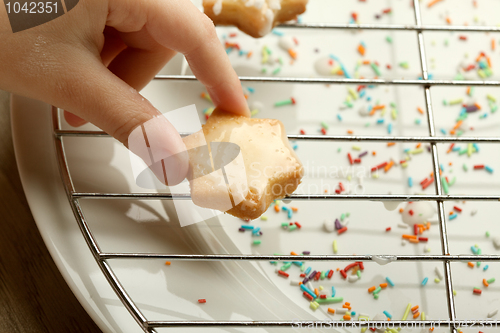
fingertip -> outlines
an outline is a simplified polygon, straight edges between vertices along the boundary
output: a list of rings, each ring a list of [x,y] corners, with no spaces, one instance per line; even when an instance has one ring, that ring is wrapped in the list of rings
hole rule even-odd
[[[233,113],[247,117],[250,117],[250,112],[248,104],[245,98],[242,90],[238,91],[226,91],[219,89],[207,89],[215,106],[225,111]]]
[[[79,127],[87,123],[87,121],[65,110],[64,113],[64,118],[65,120],[70,126],[75,127]]]

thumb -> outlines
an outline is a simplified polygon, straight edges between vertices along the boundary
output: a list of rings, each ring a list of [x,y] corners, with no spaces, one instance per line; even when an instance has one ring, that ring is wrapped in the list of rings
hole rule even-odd
[[[107,69],[99,60],[87,59],[91,63],[84,66],[77,66],[86,70],[75,69],[70,78],[63,79],[58,85],[53,104],[70,112],[83,119],[92,123],[115,138],[144,160],[160,181],[167,185],[175,185],[179,183],[186,177],[188,170],[188,157],[185,146],[179,134],[174,127],[152,104],[134,89]]]

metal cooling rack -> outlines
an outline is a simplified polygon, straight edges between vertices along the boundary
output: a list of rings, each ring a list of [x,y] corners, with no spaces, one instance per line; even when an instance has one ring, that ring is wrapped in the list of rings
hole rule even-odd
[[[162,259],[200,261],[225,261],[229,260],[268,261],[292,261],[296,259],[293,255],[272,256],[268,255],[202,255],[147,253],[106,253],[101,250],[88,224],[80,204],[81,199],[114,199],[159,200],[190,199],[190,194],[136,193],[106,193],[76,192],[67,163],[63,138],[71,136],[86,137],[108,137],[107,133],[95,131],[61,130],[59,110],[53,106],[53,122],[55,143],[60,171],[69,202],[85,240],[100,269],[119,298],[144,332],[156,332],[155,328],[180,327],[291,327],[299,322],[290,320],[270,321],[154,321],[146,318],[129,295],[111,268],[109,261],[123,259]],[[338,141],[395,142],[420,142],[429,143],[431,147],[433,172],[439,175],[440,167],[437,143],[500,143],[500,137],[436,137],[433,109],[430,92],[431,86],[500,86],[500,81],[483,81],[465,80],[461,81],[443,80],[430,80],[427,68],[423,31],[500,32],[500,27],[476,26],[422,26],[419,0],[413,0],[415,25],[351,24],[283,24],[280,28],[371,30],[415,31],[418,37],[419,55],[421,67],[422,80],[351,79],[339,78],[252,77],[240,77],[241,81],[277,83],[395,85],[415,85],[424,87],[429,136],[343,136],[321,135],[289,135],[288,139],[299,140]],[[462,322],[456,316],[450,262],[487,261],[500,261],[500,255],[450,255],[449,250],[447,228],[445,221],[444,201],[465,200],[490,201],[500,201],[500,196],[476,195],[444,195],[440,177],[434,177],[436,195],[339,195],[335,194],[303,195],[292,194],[289,198],[295,200],[425,201],[433,201],[437,202],[442,255],[389,255],[395,262],[402,261],[434,261],[443,263],[447,298],[448,320],[418,321],[414,320],[402,321],[394,320],[390,321],[394,326],[412,324],[418,327],[437,325],[449,327],[452,333],[457,333],[456,326]],[[372,255],[302,255],[301,259],[311,261],[372,261]],[[342,327],[373,327],[388,324],[384,321],[345,321]],[[182,81],[197,80],[193,75],[156,75],[155,80],[173,80]],[[475,320],[476,324],[493,325],[495,320]],[[180,133],[184,136],[191,133]],[[318,326],[323,321],[317,321]]]

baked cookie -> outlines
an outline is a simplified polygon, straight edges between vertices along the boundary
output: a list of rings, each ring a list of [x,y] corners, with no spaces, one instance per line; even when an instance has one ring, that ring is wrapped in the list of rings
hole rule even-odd
[[[305,11],[308,0],[203,0],[203,5],[205,14],[212,19],[215,25],[233,25],[253,37],[258,38],[263,36],[270,32],[273,27],[280,23],[294,19]]]
[[[294,192],[300,183],[303,175],[303,167],[290,145],[283,125],[279,120],[271,119],[254,119],[236,115],[216,109],[203,126],[202,130],[184,138],[189,155],[190,170],[188,176],[191,192],[191,198],[195,204],[202,207],[220,210],[243,219],[256,219],[265,212],[273,200],[282,198]]]

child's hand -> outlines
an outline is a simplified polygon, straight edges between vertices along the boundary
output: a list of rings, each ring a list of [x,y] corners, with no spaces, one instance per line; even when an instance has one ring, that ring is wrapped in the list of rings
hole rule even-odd
[[[126,145],[132,130],[158,115],[158,111],[136,91],[142,89],[167,62],[178,52],[184,53],[195,75],[206,87],[215,105],[240,114],[249,115],[248,108],[238,79],[215,32],[212,22],[188,0],[80,0],[77,6],[62,16],[42,25],[12,34],[4,5],[0,7],[0,88],[46,102],[69,111],[64,116],[72,126],[80,126],[88,120]],[[179,135],[169,122],[161,122],[154,135],[169,153],[177,154],[186,148]],[[188,166],[187,158],[180,157],[174,167],[175,171],[170,173],[169,184],[173,185],[185,178]]]

